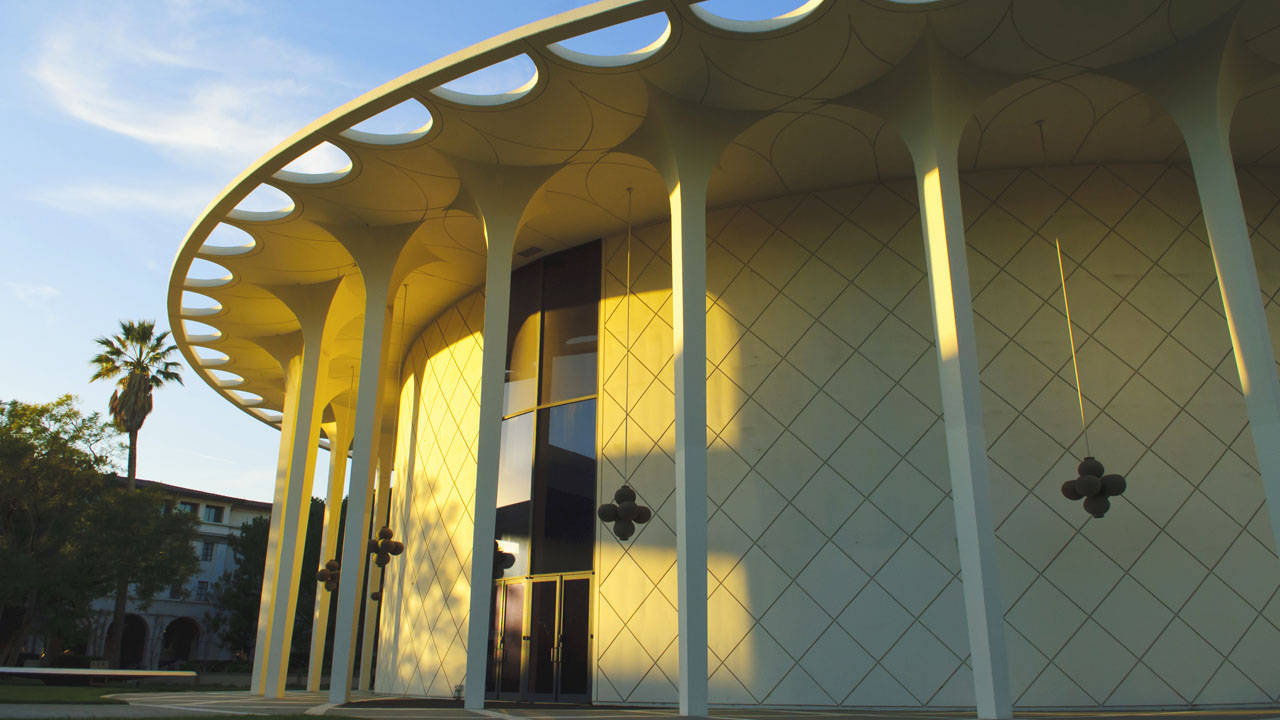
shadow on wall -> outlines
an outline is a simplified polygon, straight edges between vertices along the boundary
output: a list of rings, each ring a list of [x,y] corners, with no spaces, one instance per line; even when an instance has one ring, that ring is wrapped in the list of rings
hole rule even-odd
[[[1274,701],[1280,691],[1273,640],[1280,641],[1274,594],[1280,577],[1190,168],[1181,165],[1114,165],[975,172],[962,176],[994,507],[1015,699],[1023,707]],[[914,184],[890,181],[715,210],[708,218],[708,371],[710,664],[713,703],[973,706],[927,282]],[[625,241],[606,240],[602,314],[599,497],[608,497],[626,478],[655,515],[627,544],[598,528],[595,693],[598,702],[674,702],[677,672],[669,234],[665,224],[632,233],[630,303],[624,303]],[[1104,520],[1091,520],[1058,492],[1087,448],[1080,430],[1053,239],[1063,243],[1093,453],[1130,479],[1130,489]],[[1269,168],[1244,168],[1240,175],[1267,298],[1279,287],[1275,223],[1280,174]]]
[[[1128,164],[975,171],[961,177],[1013,692],[1020,706],[1167,705],[1276,701],[1280,578],[1193,179],[1184,164]],[[972,706],[973,702],[927,282],[914,183],[890,180],[716,209],[707,217],[710,667],[713,703]],[[669,229],[661,224],[633,232],[630,302],[623,302],[627,260],[622,237],[605,240],[598,412],[599,498],[629,481],[655,515],[625,544],[597,524],[594,691],[596,702],[672,702],[676,692],[676,603]],[[450,697],[463,677],[483,295],[475,293],[444,313],[423,332],[406,360],[400,419],[415,428],[397,456],[406,490],[393,499],[392,515],[405,528],[406,558],[388,578],[379,691]],[[1131,483],[1104,520],[1090,520],[1057,490],[1087,450],[1079,426],[1053,240],[1062,241],[1093,453]],[[1269,312],[1280,284],[1279,173],[1249,165],[1239,173]]]

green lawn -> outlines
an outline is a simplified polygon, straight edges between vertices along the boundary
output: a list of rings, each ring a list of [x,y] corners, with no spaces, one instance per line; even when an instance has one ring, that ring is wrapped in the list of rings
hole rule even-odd
[[[123,691],[118,687],[68,686],[48,686],[40,684],[0,684],[0,704],[27,703],[49,704],[58,703],[93,704],[124,704],[120,701],[107,699],[100,696]]]
[[[114,684],[102,686],[65,686],[45,685],[34,681],[22,682],[15,680],[7,680],[0,684],[0,704],[124,704],[120,701],[101,697],[109,694],[137,692],[180,692],[234,690],[239,688],[228,686],[160,684]],[[0,710],[0,718],[4,712]]]

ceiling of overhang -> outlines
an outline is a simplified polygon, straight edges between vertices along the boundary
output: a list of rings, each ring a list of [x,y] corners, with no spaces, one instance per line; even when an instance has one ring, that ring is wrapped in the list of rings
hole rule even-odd
[[[353,228],[419,223],[411,241],[419,258],[395,294],[385,393],[394,398],[399,360],[419,330],[445,308],[483,284],[485,250],[481,224],[474,216],[455,159],[494,167],[546,166],[554,170],[527,208],[515,249],[541,256],[624,228],[666,219],[668,196],[656,172],[646,161],[617,150],[641,125],[655,90],[703,107],[755,112],[759,118],[724,150],[708,191],[710,205],[871,181],[910,177],[910,160],[903,142],[879,117],[828,102],[882,77],[929,33],[948,51],[969,64],[1008,75],[1009,84],[982,104],[964,133],[960,155],[964,170],[1026,165],[1180,160],[1186,156],[1178,130],[1152,97],[1091,70],[1155,52],[1197,32],[1232,10],[1222,0],[949,0],[905,5],[888,0],[812,0],[788,17],[753,23],[719,19],[686,0],[608,0],[516,30],[426,66],[357,99],[313,123],[240,175],[196,223],[175,261],[169,296],[170,320],[183,352],[214,389],[262,419],[283,406],[283,373],[278,359],[280,339],[298,331],[298,322],[271,287],[339,281],[323,346],[330,368],[322,395],[335,396],[349,388],[359,356],[364,286],[350,252],[336,238]],[[559,41],[662,12],[670,24],[661,44],[628,57],[594,58],[564,50]],[[1233,129],[1232,144],[1241,162],[1276,161],[1279,84],[1258,90],[1241,102]],[[504,96],[470,97],[438,88],[452,80],[520,55],[531,59],[537,75],[531,83]],[[1280,2],[1247,0],[1235,21],[1249,49],[1280,64]],[[381,137],[350,128],[404,101],[420,102],[430,114],[429,128],[420,133]],[[290,162],[325,141],[339,148],[352,162],[344,172],[312,177],[283,170]],[[248,213],[233,208],[264,183],[286,193],[294,206],[275,213]],[[204,244],[221,222],[241,229],[254,238],[252,246],[230,249]],[[213,261],[226,270],[231,281],[190,280],[193,260]],[[227,354],[218,377],[196,354],[197,345]],[[183,308],[184,291],[212,297],[220,309]],[[213,333],[184,327],[184,319],[213,326]],[[240,392],[262,397],[245,403]]]

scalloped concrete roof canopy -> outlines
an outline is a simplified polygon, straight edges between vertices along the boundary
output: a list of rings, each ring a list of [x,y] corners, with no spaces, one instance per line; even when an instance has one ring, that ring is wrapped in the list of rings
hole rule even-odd
[[[646,116],[651,92],[659,92],[703,108],[755,112],[761,116],[726,149],[711,179],[709,205],[912,174],[905,147],[883,120],[835,102],[881,78],[929,33],[946,51],[1008,80],[970,121],[961,146],[961,171],[1015,165],[1183,159],[1185,155],[1177,128],[1147,94],[1090,71],[1153,53],[1209,25],[1231,9],[1217,0],[1186,2],[1115,3],[1078,15],[1061,3],[1031,7],[1020,0],[982,0],[903,3],[886,0],[811,0],[776,19],[740,20],[714,15],[714,7],[643,0],[607,0],[526,26],[434,62],[365,94],[312,123],[243,172],[192,227],[175,261],[169,289],[170,326],[181,329],[183,290],[197,289],[222,307],[202,319],[222,333],[219,346],[247,389],[263,395],[263,407],[281,410],[283,371],[259,340],[298,330],[296,318],[262,287],[340,280],[332,314],[346,330],[327,340],[326,351],[348,370],[357,359],[362,285],[353,259],[331,233],[334,227],[421,224],[414,238],[430,259],[407,275],[402,292],[411,298],[387,357],[397,363],[406,341],[440,311],[482,284],[485,245],[457,163],[559,168],[534,198],[518,234],[516,251],[533,244],[551,253],[619,229],[627,212],[625,187],[635,187],[632,214],[637,226],[666,218],[666,194],[654,168],[624,151]],[[562,43],[623,23],[663,15],[671,25],[652,45],[611,58],[567,49]],[[440,88],[523,55],[534,68],[530,83],[503,95],[476,98]],[[1241,9],[1248,47],[1263,58],[1280,60],[1276,4],[1253,0]],[[424,108],[425,127],[380,136],[357,128],[387,110],[416,103]],[[1272,157],[1276,142],[1263,123],[1241,119],[1232,147],[1246,162]],[[305,177],[286,169],[315,148],[326,146],[349,158],[349,167]],[[1272,89],[1249,97],[1239,111],[1256,119],[1280,111],[1280,93]],[[203,378],[228,400],[246,407],[203,368],[190,337],[178,329],[178,345]],[[187,278],[198,256],[215,256],[233,278]],[[236,227],[252,237],[253,245],[205,244],[220,226]]]

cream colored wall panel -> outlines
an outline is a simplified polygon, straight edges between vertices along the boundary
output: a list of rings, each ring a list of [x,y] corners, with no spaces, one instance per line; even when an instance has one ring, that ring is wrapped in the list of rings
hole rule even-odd
[[[406,357],[403,372],[406,378],[420,374],[421,394],[401,398],[401,434],[409,433],[414,413],[417,417],[413,447],[397,458],[398,489],[393,497],[392,518],[402,518],[396,534],[406,543],[406,553],[388,566],[386,611],[382,618],[376,688],[378,692],[451,698],[465,675],[467,611],[470,594],[469,567],[472,539],[471,508],[474,496],[479,370],[475,361],[482,349],[483,294],[476,292],[445,312],[420,334]],[[414,460],[411,467],[404,465],[411,456]]]
[[[1233,698],[1278,699],[1280,579],[1214,274],[1187,167],[1118,166],[989,172],[963,176],[997,533],[1015,695],[1020,706],[1210,703]],[[711,701],[732,704],[965,705],[973,702],[928,306],[912,189],[896,184],[851,188],[717,210],[708,222],[709,558]],[[626,260],[622,237],[605,240],[598,431],[600,497],[629,481],[655,516],[624,544],[598,527],[595,597],[595,700],[602,703],[673,702],[676,696],[670,281],[666,227],[636,230],[632,241],[631,298],[623,298]],[[424,331],[405,367],[423,374],[415,442],[392,512],[405,526],[406,562],[390,567],[378,690],[450,696],[464,664],[481,297],[475,294]],[[1052,240],[1062,241],[1093,453],[1131,483],[1105,519],[1092,520],[1057,490],[1083,453]],[[1271,186],[1244,168],[1259,263],[1273,318],[1280,276],[1268,263],[1280,235]]]
[[[993,171],[963,176],[992,479],[1016,698],[1021,706],[1201,703],[1232,696],[1277,698],[1280,677],[1268,677],[1252,634],[1278,633],[1280,568],[1273,554],[1243,406],[1189,168],[1146,165]],[[932,342],[914,189],[895,182],[716,209],[708,220],[709,517],[712,702],[750,704],[949,705],[973,703]],[[598,633],[597,701],[629,702],[643,679],[654,700],[653,669],[673,682],[675,669],[639,640],[648,602],[674,607],[630,556],[674,555],[668,480],[637,474],[650,457],[669,465],[670,387],[657,379],[670,358],[658,312],[669,296],[665,227],[655,225],[633,239],[631,284],[645,288],[631,303],[631,353],[627,355],[622,238],[606,240],[603,391],[600,494],[608,495],[623,481],[623,368],[631,367],[630,480],[661,522],[622,545],[601,529],[600,576],[620,572],[627,581],[601,582],[597,602],[614,608]],[[1092,520],[1057,489],[1084,455],[1053,240],[1062,241],[1093,453],[1132,484],[1105,519]],[[1274,194],[1245,169],[1264,289],[1273,294],[1280,286],[1268,280]],[[1155,658],[1177,648],[1198,654],[1193,669]]]

